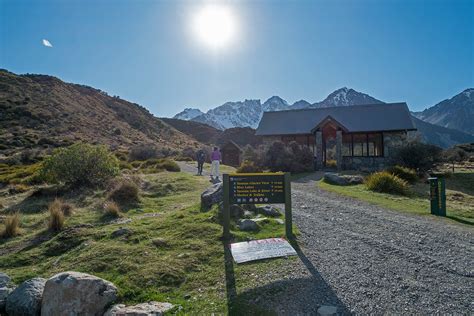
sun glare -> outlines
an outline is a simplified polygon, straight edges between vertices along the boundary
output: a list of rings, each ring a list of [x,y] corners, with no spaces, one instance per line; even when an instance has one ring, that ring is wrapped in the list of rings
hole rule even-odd
[[[236,32],[236,20],[232,10],[228,7],[221,5],[207,5],[199,10],[196,14],[194,18],[192,27],[198,40],[204,44],[214,49],[219,49],[229,45],[231,41],[235,38]]]

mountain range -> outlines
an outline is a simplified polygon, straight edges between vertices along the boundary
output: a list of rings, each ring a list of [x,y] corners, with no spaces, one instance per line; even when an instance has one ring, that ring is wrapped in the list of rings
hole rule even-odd
[[[257,128],[264,111],[274,111],[294,109],[329,107],[333,106],[348,106],[366,104],[379,104],[384,102],[373,97],[350,88],[344,87],[333,92],[320,102],[311,103],[304,100],[298,101],[290,105],[286,100],[274,95],[262,104],[259,100],[247,100],[239,102],[228,102],[204,113],[197,109],[189,108],[177,114],[174,118],[179,118],[207,124],[215,128],[223,130],[234,127],[246,127]],[[413,118],[421,138],[425,141],[443,147],[448,147],[459,143],[474,142],[474,95],[472,88],[464,91],[448,100],[443,101],[434,106],[429,108],[422,112],[413,113]]]

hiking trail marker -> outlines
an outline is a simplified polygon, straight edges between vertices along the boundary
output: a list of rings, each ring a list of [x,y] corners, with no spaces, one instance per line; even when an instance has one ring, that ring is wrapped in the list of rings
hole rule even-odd
[[[292,224],[291,191],[290,173],[245,173],[223,174],[223,234],[224,240],[230,240],[230,205],[235,204],[285,204],[285,223],[286,239],[293,239]],[[239,251],[240,258],[244,258],[240,262],[283,256],[296,253],[289,243],[283,239],[273,238],[273,242],[263,242],[266,240],[232,244],[231,247],[232,252]],[[233,258],[239,263],[236,257]]]

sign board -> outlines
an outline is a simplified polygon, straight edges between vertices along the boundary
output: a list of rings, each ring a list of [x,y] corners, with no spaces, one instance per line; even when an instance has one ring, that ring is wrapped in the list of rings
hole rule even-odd
[[[254,174],[229,174],[229,200],[230,204],[236,204],[281,203],[285,203],[285,179],[283,173],[258,173]]]
[[[232,255],[236,263],[241,263],[258,260],[272,258],[288,256],[295,255],[297,254],[293,247],[283,238],[270,238],[268,239],[256,240],[245,242],[234,243],[230,245]]]

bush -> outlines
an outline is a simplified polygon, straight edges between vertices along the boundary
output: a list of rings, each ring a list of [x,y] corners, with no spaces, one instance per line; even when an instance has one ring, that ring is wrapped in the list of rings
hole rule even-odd
[[[408,185],[406,181],[402,179],[395,175],[385,171],[381,172],[377,172],[370,175],[366,178],[365,184],[367,188],[372,191],[384,193],[404,195],[408,193]]]
[[[236,172],[239,173],[249,173],[262,172],[262,168],[258,166],[252,161],[248,160],[244,160],[241,164],[239,168],[237,168]]]
[[[158,158],[160,155],[158,149],[155,145],[150,144],[146,144],[144,145],[140,145],[132,147],[129,154],[129,160],[133,161],[138,160],[145,160],[153,158]]]
[[[191,159],[192,160],[194,160],[196,156],[196,154],[195,150],[191,147],[187,147],[182,150],[181,155],[183,157],[187,157]]]
[[[108,199],[117,202],[121,204],[134,203],[139,201],[139,190],[138,186],[134,183],[129,181],[122,181],[114,187],[108,195]]]
[[[62,200],[58,198],[57,197],[54,201],[49,204],[48,208],[50,211],[51,213],[51,209],[56,209],[61,211],[65,216],[69,216],[72,215],[73,211],[73,208],[71,204],[67,203]]]
[[[283,171],[295,173],[299,173],[313,170],[313,156],[308,147],[299,145],[297,142],[292,142],[287,146],[283,143],[278,141],[269,146],[265,153],[265,157],[264,166],[269,168],[272,171]]]
[[[104,216],[116,218],[121,216],[121,213],[120,208],[118,205],[118,204],[113,201],[109,201],[105,202],[103,207],[104,211]]]
[[[60,182],[70,185],[79,186],[84,185],[101,186],[109,179],[117,175],[119,171],[118,159],[113,155],[103,146],[95,146],[81,143],[77,143],[67,148],[62,148],[55,151],[52,156],[47,159],[43,164],[40,173],[46,181],[56,183]]]
[[[387,169],[387,172],[391,173],[406,181],[411,184],[415,183],[418,179],[417,172],[413,169],[408,168],[396,165]]]
[[[3,231],[1,236],[5,238],[10,238],[19,235],[20,230],[19,229],[20,221],[20,217],[18,213],[16,213],[6,217],[4,224],[5,226],[4,231]]]
[[[426,144],[416,141],[410,142],[399,148],[397,150],[394,154],[394,162],[399,165],[417,170],[419,172],[423,172],[427,171],[432,168],[434,165],[442,160],[442,149],[434,145]]]
[[[62,230],[64,225],[64,214],[60,207],[61,206],[57,203],[53,202],[49,205],[49,214],[50,212],[49,222],[48,226],[51,231],[53,231],[57,232]]]

